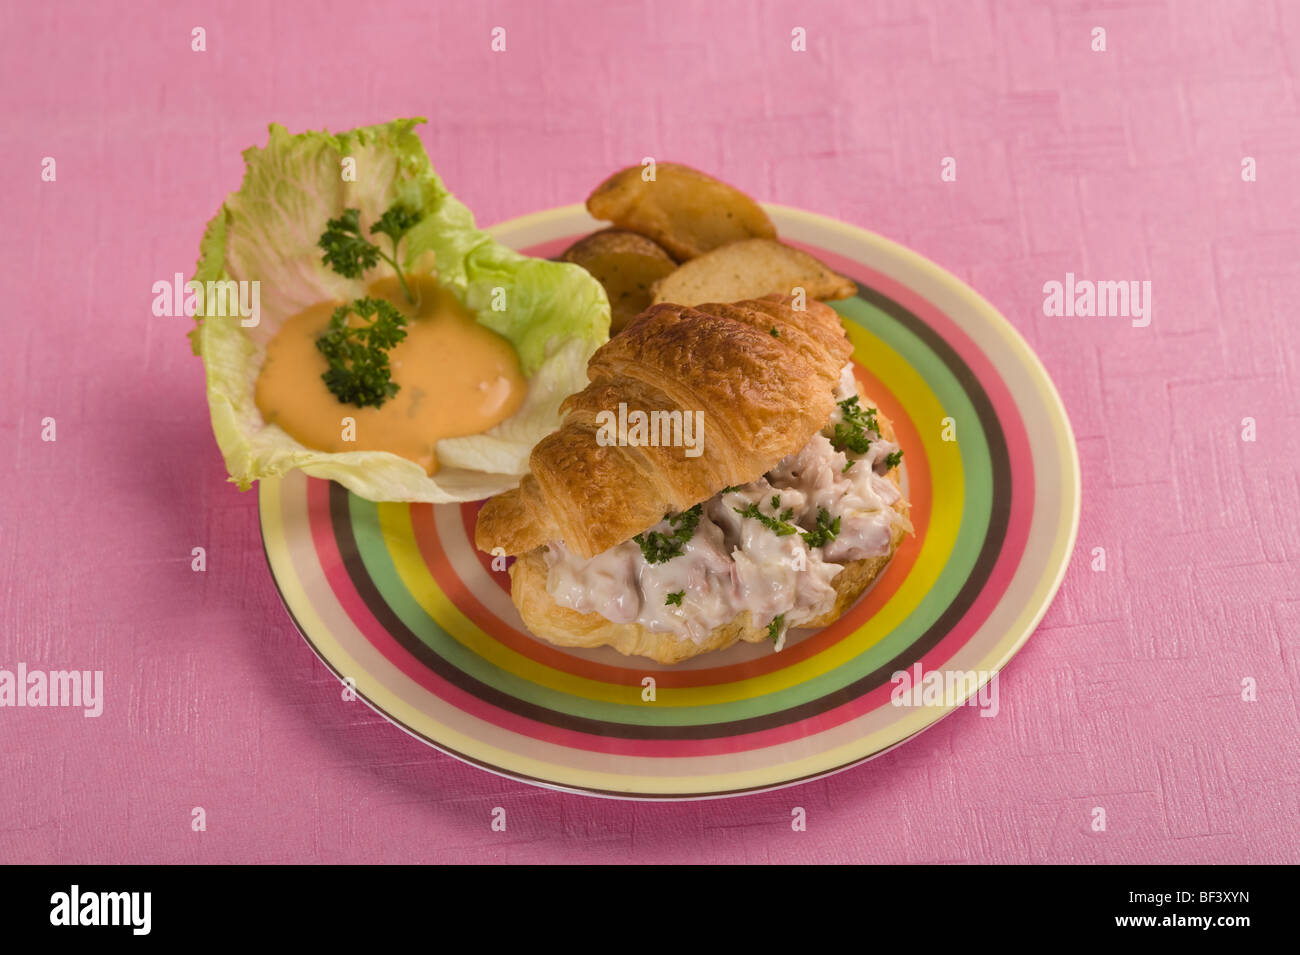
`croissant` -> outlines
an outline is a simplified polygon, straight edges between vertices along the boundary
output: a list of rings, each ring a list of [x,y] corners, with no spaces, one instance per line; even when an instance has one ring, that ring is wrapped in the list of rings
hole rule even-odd
[[[592,356],[588,369],[589,386],[562,403],[563,424],[533,448],[529,472],[518,487],[486,501],[479,514],[474,539],[481,550],[518,556],[511,568],[512,598],[530,631],[565,647],[609,645],[622,652],[671,663],[743,640],[755,642],[771,637],[770,621],[746,611],[690,638],[560,605],[548,590],[548,545],[559,545],[578,558],[591,559],[648,532],[671,514],[681,514],[724,491],[751,485],[805,447],[826,425],[836,407],[836,390],[852,350],[836,312],[818,301],[796,310],[787,299],[772,295],[764,299],[689,307],[670,304],[651,306]],[[876,554],[841,562],[818,613],[797,626],[824,626],[840,616],[889,562],[909,527],[896,466],[883,474],[894,490],[886,537]],[[600,441],[600,431],[613,409],[622,407],[630,420],[636,411],[701,415],[705,440],[694,457],[679,446]],[[887,419],[875,412],[881,438],[892,443],[895,435]]]
[[[557,539],[588,558],[653,526],[666,512],[683,510],[711,496],[721,487],[749,483],[799,447],[824,424],[833,407],[833,387],[852,350],[834,310],[820,302],[808,302],[804,312],[772,298],[691,308],[669,304],[651,306],[592,356],[588,368],[589,387],[565,400],[559,411],[566,416],[559,430],[540,440],[530,455],[530,472],[517,488],[488,500],[477,517],[476,544],[482,550],[518,555]],[[689,459],[680,447],[602,446],[597,439],[597,416],[622,404],[632,411],[703,412],[706,438],[701,456]]]

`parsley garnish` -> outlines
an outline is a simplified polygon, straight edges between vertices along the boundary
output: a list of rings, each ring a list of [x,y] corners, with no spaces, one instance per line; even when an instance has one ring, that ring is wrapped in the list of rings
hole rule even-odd
[[[892,469],[898,466],[902,459],[903,453],[901,449],[892,452],[886,457],[885,462],[887,471]]]
[[[770,516],[762,513],[756,503],[751,502],[744,508],[733,507],[733,511],[746,518],[751,518],[756,520],[779,536],[785,536],[796,533],[798,528],[789,522],[793,515],[793,509],[789,509],[779,512],[777,516]],[[780,509],[780,500],[779,495],[775,495],[771,498],[773,509]]]
[[[774,337],[779,338],[780,336],[779,331],[774,325],[770,330],[770,334]]]
[[[877,410],[873,408],[862,409],[859,405],[859,397],[855,395],[838,403],[842,413],[842,421],[834,426],[834,431],[830,440],[833,448],[838,451],[851,451],[857,454],[866,453],[871,443],[870,433],[880,436],[879,426],[876,419]]]
[[[634,536],[633,540],[638,544],[646,561],[651,564],[662,563],[681,555],[683,545],[691,539],[702,515],[702,505],[698,504],[686,511],[665,518],[673,529],[671,533],[665,533],[652,531]]]
[[[406,337],[407,318],[390,303],[381,299],[361,298],[337,309],[332,315],[328,330],[317,339],[316,345],[331,365],[322,378],[330,392],[342,403],[379,407],[400,389],[392,380],[387,351]],[[370,233],[388,235],[394,248],[391,257],[363,236],[357,208],[345,209],[341,216],[327,221],[326,229],[318,241],[318,247],[325,251],[321,261],[343,277],[356,279],[383,259],[393,266],[408,302],[415,302],[397,259],[398,244],[408,231],[424,217],[421,212],[394,203],[372,226]],[[361,319],[373,319],[369,324],[353,325],[348,320],[349,313]]]
[[[406,283],[403,271],[396,258],[399,242],[424,216],[421,212],[394,203],[371,227],[370,234],[385,234],[392,240],[393,254],[389,255],[363,236],[359,220],[359,209],[347,208],[340,217],[328,220],[326,229],[317,244],[325,252],[321,261],[346,278],[359,278],[365,270],[374,267],[381,258],[388,262],[394,269],[408,301],[413,303],[414,299]]]
[[[738,486],[727,486],[717,493],[722,494],[738,491],[741,488]]]
[[[372,225],[371,234],[383,234],[389,236],[394,246],[394,256],[398,244],[410,229],[420,222],[423,216],[421,212],[406,207],[399,204],[394,204]]]
[[[681,606],[684,596],[684,590],[682,591],[674,592],[666,594],[666,605],[670,605]]]
[[[825,508],[819,508],[814,530],[802,533],[802,538],[808,547],[820,547],[834,540],[840,531],[841,518],[837,516],[831,521],[829,513]]]
[[[358,208],[345,209],[340,217],[328,220],[326,229],[318,241],[318,245],[325,253],[321,260],[339,274],[349,278],[359,278],[364,271],[375,266],[379,260],[380,250],[362,236]]]
[[[784,628],[784,614],[776,616],[767,627],[767,637],[775,643],[778,641]]]
[[[379,407],[400,389],[392,380],[387,351],[406,337],[406,317],[394,306],[384,299],[362,298],[334,310],[327,332],[317,339],[316,346],[329,362],[330,368],[321,375],[327,387],[342,403]],[[349,321],[350,313],[369,322],[354,326]]]

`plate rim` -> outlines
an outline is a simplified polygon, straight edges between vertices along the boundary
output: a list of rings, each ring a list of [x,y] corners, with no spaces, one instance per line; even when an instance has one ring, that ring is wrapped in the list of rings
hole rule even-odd
[[[500,777],[554,791],[590,797],[639,802],[671,802],[737,798],[799,786],[842,773],[882,756],[935,726],[960,709],[1007,665],[1036,631],[1058,593],[1072,560],[1078,537],[1082,498],[1081,470],[1077,442],[1067,408],[1044,365],[1022,334],[1002,313],[962,279],[929,258],[881,234],[816,212],[764,201],[759,204],[776,218],[835,233],[851,243],[864,243],[911,266],[972,303],[991,320],[989,324],[1014,349],[1016,358],[1046,390],[1049,414],[1061,422],[1068,452],[1069,496],[1072,502],[1062,559],[1035,612],[979,684],[957,704],[944,707],[935,718],[886,746],[837,766],[797,778],[727,791],[642,793],[602,790],[541,778],[491,764],[454,749],[411,726],[370,699],[353,681],[352,692],[376,713],[417,740],[457,760]],[[527,234],[563,220],[586,220],[593,228],[608,226],[590,216],[581,202],[539,210],[499,222],[483,230],[512,248],[526,247],[563,237],[554,233],[540,237]],[[348,680],[317,645],[293,611],[281,587],[267,541],[263,485],[269,481],[279,487],[282,477],[259,481],[258,502],[259,538],[277,595],[290,621],[315,655],[344,686]]]

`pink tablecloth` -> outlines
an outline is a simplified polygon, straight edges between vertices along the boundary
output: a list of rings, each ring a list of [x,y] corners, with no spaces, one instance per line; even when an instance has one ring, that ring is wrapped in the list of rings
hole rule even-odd
[[[983,3],[514,2],[277,4],[7,3],[0,40],[3,320],[0,439],[0,667],[102,669],[105,704],[99,719],[68,709],[0,709],[0,861],[136,862],[407,861],[769,861],[1300,862],[1300,478],[1300,226],[1300,3],[1283,2]],[[1003,676],[998,719],[965,708],[900,749],[857,769],[797,789],[708,804],[636,805],[552,793],[492,776],[432,751],[341,694],[282,612],[259,545],[255,499],[225,482],[184,320],[151,316],[152,283],[193,267],[202,226],[241,177],[240,149],[264,141],[266,124],[341,129],[405,115],[430,117],[422,135],[439,173],[485,224],[580,198],[610,170],[651,155],[708,169],[760,197],[838,217],[906,243],[964,278],[1002,310],[1033,345],[1058,384],[1077,432],[1085,490],[1076,559],[1039,631]],[[1065,275],[1152,281],[1153,324],[1044,317],[1042,284]],[[191,572],[192,547],[207,548],[207,573]],[[808,810],[807,832],[790,831],[794,805]],[[490,830],[494,806],[508,809],[507,832]],[[940,181],[941,158],[957,159],[956,182]],[[506,28],[506,53],[490,51],[495,26]],[[206,52],[191,51],[192,28],[206,29]],[[1107,550],[1106,572],[1091,570],[1094,547]],[[791,50],[794,27],[806,30],[807,52]],[[56,158],[56,181],[42,181],[43,157]]]

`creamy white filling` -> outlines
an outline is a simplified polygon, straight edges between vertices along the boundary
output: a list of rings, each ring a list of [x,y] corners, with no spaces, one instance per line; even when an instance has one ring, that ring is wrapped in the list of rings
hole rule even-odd
[[[843,418],[839,402],[858,394],[851,364],[845,366],[836,389],[836,405],[826,429],[756,482],[717,494],[704,504],[697,527],[678,555],[660,563],[648,563],[636,541],[626,541],[586,561],[557,541],[547,545],[548,591],[559,605],[581,612],[595,612],[616,623],[637,623],[654,632],[667,632],[699,642],[716,628],[748,610],[755,625],[765,628],[780,616],[778,649],[784,644],[784,630],[822,615],[832,608],[836,596],[831,581],[850,561],[888,554],[893,525],[901,519],[891,506],[899,500],[899,491],[884,475],[886,459],[898,445],[875,436],[866,454],[850,455],[835,450],[827,436]],[[779,518],[803,531],[814,531],[820,509],[841,520],[838,534],[830,542],[810,547],[799,533],[778,534],[759,520],[739,514],[754,503],[764,515]],[[666,518],[650,531],[670,536],[675,528]]]

